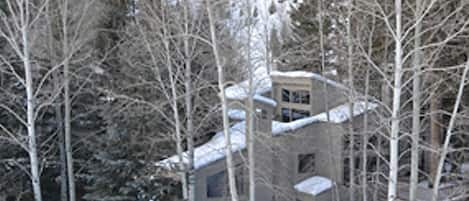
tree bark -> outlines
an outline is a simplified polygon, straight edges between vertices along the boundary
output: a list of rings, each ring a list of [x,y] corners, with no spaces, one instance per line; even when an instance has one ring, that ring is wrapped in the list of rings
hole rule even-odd
[[[69,66],[69,58],[68,29],[68,0],[64,0],[62,17],[63,41],[63,46],[64,68],[64,103],[65,107],[64,111],[65,115],[64,119],[65,135],[65,147],[67,166],[67,175],[69,194],[69,201],[76,201],[75,184],[73,162],[73,151],[71,141],[71,109],[70,89]]]
[[[420,48],[421,44],[421,24],[418,20],[421,14],[421,0],[416,0],[416,13],[414,18],[417,24],[416,23],[414,34],[414,50],[416,50],[413,59],[414,76],[413,83],[413,103],[412,126],[412,134],[411,157],[411,165],[410,188],[409,190],[410,194],[409,201],[416,201],[417,197],[417,191],[419,168],[419,149],[420,129],[421,127],[420,122],[421,100],[420,95],[420,91],[421,77],[420,79],[421,63],[422,57]]]
[[[228,172],[229,187],[232,201],[239,201],[236,185],[234,169],[233,164],[232,147],[231,142],[231,136],[229,128],[229,121],[227,111],[227,104],[225,91],[224,86],[224,75],[223,68],[219,54],[218,49],[218,44],[217,46],[218,41],[216,36],[215,23],[213,17],[212,11],[211,4],[210,0],[206,0],[206,7],[208,15],[209,21],[211,40],[211,44],[213,51],[217,68],[218,74],[218,87],[220,92],[220,96],[222,108],[223,123],[223,127],[225,140],[226,163]]]
[[[430,121],[430,140],[431,148],[429,164],[430,172],[430,178],[431,176],[430,182],[432,186],[435,181],[437,173],[438,164],[439,158],[439,154],[438,152],[440,148],[441,144],[441,134],[440,117],[439,113],[440,105],[439,97],[437,95],[435,91],[433,91],[430,96],[430,114],[431,112]]]
[[[347,13],[347,45],[348,52],[347,57],[349,90],[348,98],[349,106],[349,114],[353,115],[354,99],[354,89],[353,60],[353,50],[352,33],[351,28],[352,14],[353,0],[349,0],[349,3]],[[355,201],[355,140],[353,124],[353,118],[350,118],[348,123],[349,141],[349,186],[350,184],[349,193],[349,201]]]

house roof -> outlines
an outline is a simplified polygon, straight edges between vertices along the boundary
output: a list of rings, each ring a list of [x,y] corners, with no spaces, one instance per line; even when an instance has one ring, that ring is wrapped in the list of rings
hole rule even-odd
[[[253,89],[255,94],[262,94],[271,91],[272,85],[272,80],[270,76],[279,76],[293,78],[308,78],[322,82],[325,82],[330,85],[339,88],[344,89],[348,88],[342,84],[318,74],[310,72],[304,71],[287,71],[289,72],[272,71],[269,76],[266,72],[259,71],[254,77],[253,84]],[[228,99],[237,100],[242,100],[248,97],[249,93],[249,84],[248,80],[244,81],[226,88],[225,90],[225,94]]]
[[[210,140],[206,143],[195,148],[194,153],[194,168],[198,169],[221,159],[225,158],[225,137],[223,131],[220,131]],[[369,110],[374,110],[378,105],[374,103],[369,103],[367,108],[365,108],[365,102],[361,101],[357,101],[354,105],[353,115],[350,114],[349,109],[349,104],[347,103],[336,107],[329,110],[330,122],[333,123],[342,123],[355,116],[360,115]],[[313,116],[290,122],[284,122],[272,121],[272,135],[281,135],[304,127],[317,122],[327,122],[327,111]],[[232,143],[232,152],[236,152],[245,149],[246,145],[245,132],[245,112],[241,110],[230,110],[229,115],[243,121],[235,124],[229,129]],[[180,161],[178,155],[175,155],[156,163],[157,166],[168,168],[176,167]],[[183,152],[183,161],[186,165],[188,162],[188,157],[187,152]]]
[[[315,196],[333,187],[333,182],[329,179],[324,177],[318,176],[314,176],[312,177],[304,180],[294,186],[294,187],[297,191],[301,192]]]

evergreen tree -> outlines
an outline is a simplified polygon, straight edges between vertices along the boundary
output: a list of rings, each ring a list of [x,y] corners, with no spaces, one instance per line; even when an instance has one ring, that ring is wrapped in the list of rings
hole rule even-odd
[[[321,72],[320,36],[319,38],[320,31],[318,17],[319,12],[317,0],[307,0],[302,3],[296,8],[292,6],[292,12],[290,13],[292,34],[289,36],[285,36],[286,41],[281,48],[279,55],[273,55],[279,58],[278,68],[281,70],[302,70],[316,72]],[[328,38],[333,31],[332,26],[332,21],[325,12],[324,15],[327,17],[323,17],[323,30],[324,38]],[[332,48],[330,43],[325,43],[326,62],[326,66],[330,67],[333,65]]]

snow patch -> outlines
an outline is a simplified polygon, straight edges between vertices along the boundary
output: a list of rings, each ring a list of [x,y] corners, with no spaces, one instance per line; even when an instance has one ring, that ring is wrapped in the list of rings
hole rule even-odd
[[[263,103],[269,105],[273,107],[276,107],[277,106],[277,102],[274,100],[270,98],[259,95],[255,95],[253,98],[255,101]]]
[[[312,177],[307,179],[295,185],[294,188],[298,191],[308,194],[314,195],[314,196],[318,195],[323,192],[332,188],[333,183],[331,180],[324,177],[318,176],[314,176]]]

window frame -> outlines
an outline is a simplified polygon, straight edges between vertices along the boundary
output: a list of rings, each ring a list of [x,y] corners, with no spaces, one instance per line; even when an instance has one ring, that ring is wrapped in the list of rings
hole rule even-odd
[[[298,163],[297,167],[297,171],[299,174],[314,173],[316,170],[316,154],[314,153],[301,153],[297,155],[297,161]],[[301,162],[304,161],[307,160],[306,162]],[[308,165],[309,164],[311,165]]]

